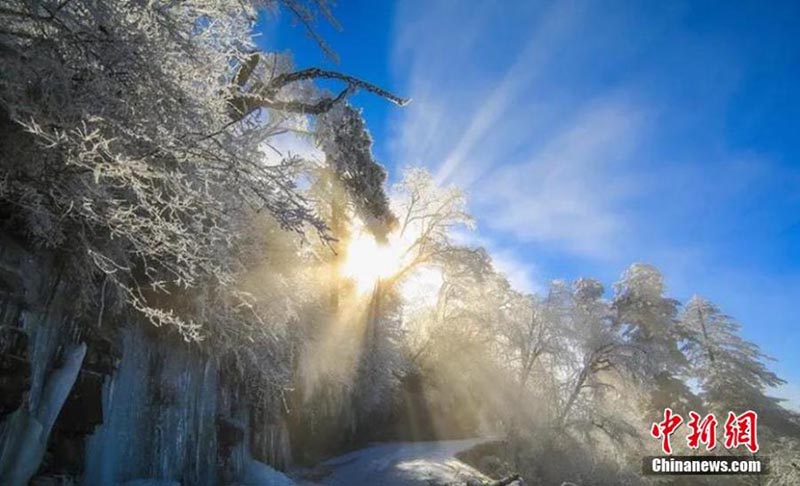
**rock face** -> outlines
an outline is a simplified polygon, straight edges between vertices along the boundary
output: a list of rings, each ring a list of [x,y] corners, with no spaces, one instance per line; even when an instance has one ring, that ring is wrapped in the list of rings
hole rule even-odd
[[[0,420],[21,406],[25,395],[30,388],[30,368],[28,360],[28,335],[19,328],[3,325],[0,329],[0,389],[2,393],[0,397]]]
[[[24,328],[23,314],[27,306],[26,293],[30,293],[30,288],[26,289],[26,282],[22,275],[29,258],[23,250],[11,242],[0,239],[0,391],[0,420],[21,406],[24,398],[31,388],[31,370],[28,353],[29,345],[29,335]],[[27,285],[38,284],[29,280]]]
[[[103,322],[101,327],[81,324],[70,312],[69,296],[47,256],[31,255],[13,241],[0,237],[0,457],[10,458],[20,442],[19,431],[51,416],[54,422],[46,435],[40,459],[33,455],[32,484],[63,484],[64,478],[85,485],[130,484],[174,484],[211,485],[243,482],[256,460],[281,470],[290,464],[288,431],[276,407],[262,403],[250,403],[240,380],[217,359],[128,315],[119,322]],[[47,398],[53,394],[51,382],[80,345],[83,352],[60,402]],[[36,417],[39,410],[44,418],[32,422],[13,417]],[[0,477],[0,484],[8,484],[8,478]],[[24,485],[28,480],[14,479]]]

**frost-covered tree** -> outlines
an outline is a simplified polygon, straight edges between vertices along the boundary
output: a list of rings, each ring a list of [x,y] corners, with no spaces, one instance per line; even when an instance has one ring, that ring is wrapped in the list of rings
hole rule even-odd
[[[783,437],[776,441],[776,443],[770,445],[769,458],[769,472],[764,483],[767,486],[792,486],[800,483],[800,445],[800,440]]]
[[[642,264],[634,264],[627,269],[619,282],[615,284],[616,293],[612,304],[615,312],[615,321],[630,344],[637,347],[645,358],[651,394],[651,410],[662,410],[667,407],[686,413],[696,402],[696,398],[684,381],[689,363],[680,348],[681,341],[685,339],[681,327],[677,326],[678,308],[679,302],[665,296],[665,288],[662,275],[658,269],[650,265]]]
[[[392,192],[391,219],[377,220],[378,227],[394,230],[387,236],[373,231],[379,241],[384,240],[395,248],[397,267],[393,273],[378,281],[372,293],[365,333],[365,345],[361,359],[361,369],[368,376],[360,375],[360,395],[365,396],[382,396],[384,405],[391,403],[386,398],[389,391],[397,391],[399,381],[409,374],[409,364],[403,361],[402,333],[408,328],[402,321],[402,299],[400,293],[403,283],[421,269],[427,267],[442,269],[460,259],[462,263],[467,263],[469,252],[453,244],[452,232],[457,226],[470,225],[472,220],[467,213],[464,194],[455,187],[439,187],[430,174],[422,169],[407,169]],[[377,197],[355,205],[356,209],[371,208],[374,215],[383,205]],[[368,227],[375,227],[376,221],[366,221]],[[447,319],[448,323],[453,324],[458,319]],[[352,157],[359,158],[357,149]]]
[[[473,220],[467,210],[465,194],[455,186],[440,187],[430,173],[424,169],[418,168],[405,169],[401,181],[392,188],[392,209],[398,220],[396,234],[397,243],[402,249],[399,271],[391,278],[391,282],[399,282],[423,265],[436,265],[441,261],[457,246],[453,242],[453,231],[460,227],[473,228]]]
[[[450,410],[451,430],[457,423],[464,425],[471,421],[459,418],[471,403],[477,411],[486,400],[479,387],[466,386],[470,381],[480,379],[488,384],[492,364],[493,342],[502,303],[499,299],[510,287],[506,281],[494,274],[486,250],[463,247],[455,243],[453,233],[456,228],[471,225],[464,194],[455,187],[439,187],[429,173],[422,169],[411,168],[404,171],[403,177],[392,190],[391,207],[397,223],[385,239],[397,268],[380,280],[370,295],[371,304],[370,319],[365,336],[390,337],[402,346],[396,349],[405,351],[406,362],[393,358],[383,363],[384,369],[394,366],[394,375],[399,381],[399,391],[423,387],[435,396],[429,396],[437,411]],[[441,284],[431,305],[408,301],[401,295],[408,280],[413,281],[426,273],[441,278]],[[374,362],[366,348],[363,361]],[[375,393],[386,387],[372,386],[370,392]]]
[[[766,363],[770,360],[757,345],[742,338],[740,334],[741,326],[734,319],[724,314],[714,303],[695,295],[686,305],[681,316],[681,323],[688,335],[687,353],[693,375],[697,381],[701,397],[709,409],[724,417],[730,411],[737,413],[754,409],[759,415],[759,424],[769,427],[775,432],[800,438],[800,425],[797,415],[780,406],[780,399],[768,396],[767,389],[786,383],[767,367]]]
[[[603,286],[595,280],[579,279],[572,289],[562,281],[554,281],[544,296],[521,296],[516,301],[516,311],[505,313],[497,325],[500,330],[496,354],[511,365],[506,369],[514,378],[511,405],[506,408],[504,418],[507,455],[517,470],[532,478],[545,478],[549,483],[569,480],[590,482],[601,471],[616,471],[620,478],[625,473],[623,459],[638,439],[639,418],[637,412],[638,385],[644,372],[643,357],[636,346],[629,343],[615,324],[612,306],[603,296]],[[581,462],[570,458],[576,451],[582,451]]]
[[[337,102],[312,124],[310,140],[319,151],[305,164],[303,177],[310,183],[306,195],[318,214],[326,221],[328,238],[312,245],[314,272],[324,285],[317,303],[321,312],[302,320],[307,339],[298,347],[302,356],[298,364],[295,400],[301,402],[303,410],[294,412],[301,417],[310,417],[308,421],[297,418],[296,422],[306,422],[312,429],[319,422],[328,422],[340,426],[326,428],[330,436],[339,435],[338,441],[360,431],[362,421],[367,426],[388,413],[397,388],[397,374],[403,363],[400,341],[399,297],[390,285],[381,285],[368,295],[360,295],[343,268],[344,263],[359,255],[348,255],[353,238],[374,239],[383,245],[396,222],[384,189],[386,172],[372,155],[372,140],[360,111],[344,102]]]
[[[429,306],[416,305],[411,312],[406,313],[407,344],[411,363],[403,383],[425,402],[424,416],[430,415],[434,424],[434,433],[444,437],[465,434],[473,435],[489,424],[507,421],[507,410],[519,396],[514,385],[517,377],[510,372],[511,364],[497,343],[509,297],[513,291],[505,278],[494,271],[485,249],[450,248],[446,259],[439,260],[442,282],[435,299]]]
[[[333,22],[327,0],[273,0],[238,2],[195,1],[179,2],[12,0],[0,4],[0,204],[2,231],[54,256],[72,293],[75,319],[104,325],[136,322],[138,314],[119,311],[130,309],[192,341],[205,341],[205,350],[238,371],[258,402],[279,403],[290,382],[298,341],[306,337],[291,325],[315,311],[320,289],[315,283],[313,245],[300,246],[301,239],[317,233],[323,243],[332,241],[328,221],[314,209],[297,183],[305,167],[301,158],[276,148],[275,137],[288,132],[315,130],[327,154],[345,154],[328,162],[349,196],[363,213],[388,222],[382,168],[360,151],[369,138],[359,114],[345,100],[357,90],[365,90],[403,105],[404,100],[350,75],[316,68],[296,69],[289,55],[257,51],[250,32],[260,9],[286,9],[327,49],[313,30],[318,15]],[[332,80],[343,84],[337,95],[315,87],[316,80]],[[36,447],[47,442],[47,435],[19,452],[36,457]],[[285,252],[278,261],[269,258],[270,252]]]
[[[439,269],[444,279],[444,283],[439,294],[439,312],[445,312],[447,298],[459,289],[465,289],[463,278],[477,278],[478,272],[488,267],[487,255],[483,251],[473,250],[456,245],[453,241],[453,231],[458,227],[471,227],[473,221],[467,212],[465,195],[457,187],[439,187],[429,172],[420,168],[412,168],[404,171],[402,180],[393,187],[391,202],[393,232],[389,236],[389,243],[394,247],[397,268],[392,274],[382,279],[376,287],[373,302],[380,303],[386,300],[383,294],[397,294],[403,282],[424,267]],[[458,320],[451,315],[442,320],[450,322]],[[383,313],[383,309],[373,309],[376,317]]]
[[[350,196],[349,200],[354,207],[356,216],[365,222],[370,231],[382,240],[395,224],[395,218],[389,206],[388,198],[383,188],[387,177],[386,171],[380,164],[376,163],[372,154],[372,140],[360,112],[349,105],[341,103],[321,116],[315,134],[319,146],[325,155],[325,162],[333,171]]]
[[[0,191],[6,228],[39,245],[60,252],[69,276],[81,292],[78,302],[85,309],[106,298],[133,306],[156,324],[174,324],[187,339],[199,339],[203,324],[166,306],[163,296],[200,285],[229,286],[236,263],[237,240],[252,213],[265,210],[285,229],[301,232],[308,226],[325,233],[326,223],[315,214],[294,185],[299,159],[289,155],[267,162],[272,136],[307,124],[307,116],[327,113],[357,89],[365,89],[399,102],[403,101],[357,78],[318,69],[294,70],[287,56],[257,52],[250,36],[257,9],[285,7],[309,27],[317,13],[329,14],[327,2],[293,0],[241,2],[66,2],[6,1],[0,9],[0,57],[4,66],[0,77],[0,170],[3,176]],[[349,187],[375,195],[375,178],[363,171],[352,173]],[[311,84],[315,79],[337,79],[346,86],[338,96],[331,96]]]
[[[461,326],[466,329],[477,320],[492,320],[486,316],[481,316],[472,309],[468,309],[470,296],[476,297],[475,293],[486,290],[484,278],[491,273],[491,263],[485,250],[468,248],[455,244],[453,240],[453,231],[459,227],[472,227],[472,218],[467,212],[465,195],[456,187],[439,187],[429,172],[420,168],[408,168],[403,173],[403,178],[392,189],[391,207],[397,218],[396,228],[391,237],[392,243],[399,250],[397,271],[382,283],[381,288],[398,291],[403,282],[422,268],[435,269],[443,279],[437,293],[436,304],[431,308],[419,310],[404,327],[409,329],[407,340],[411,362],[416,362],[431,350],[438,336],[452,326]],[[497,312],[487,305],[486,309]]]
[[[510,288],[505,291],[502,318],[498,323],[498,338],[506,360],[514,368],[520,392],[528,386],[539,360],[545,355],[557,353],[559,349],[558,334],[558,312],[553,305],[554,301],[520,293]]]
[[[573,427],[584,432],[601,431],[616,441],[635,434],[625,420],[625,414],[620,411],[620,403],[633,396],[645,369],[642,364],[645,358],[638,347],[624,339],[619,330],[614,326],[613,315],[610,303],[603,298],[604,289],[601,283],[595,280],[583,278],[575,281],[570,311],[562,330],[565,342],[562,346],[565,355],[570,357],[571,364],[564,387],[566,392],[558,417],[559,427]]]

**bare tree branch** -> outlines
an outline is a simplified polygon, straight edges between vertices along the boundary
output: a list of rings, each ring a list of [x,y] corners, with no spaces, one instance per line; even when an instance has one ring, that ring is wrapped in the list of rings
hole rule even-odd
[[[268,108],[293,113],[318,115],[329,111],[334,105],[360,89],[370,92],[386,99],[400,106],[406,105],[410,100],[396,95],[376,85],[350,75],[318,68],[310,68],[281,74],[275,77],[265,85],[256,82],[249,92],[245,88],[261,58],[260,54],[254,53],[243,63],[233,79],[233,83],[238,91],[231,96],[229,102],[233,109],[232,117],[237,120],[241,120],[258,108]],[[293,100],[281,100],[277,98],[279,90],[291,84],[302,80],[331,79],[345,82],[348,86],[335,97],[327,97],[313,103]]]

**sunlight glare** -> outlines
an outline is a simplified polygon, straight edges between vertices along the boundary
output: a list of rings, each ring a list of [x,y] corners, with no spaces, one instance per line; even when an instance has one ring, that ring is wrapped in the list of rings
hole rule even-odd
[[[347,248],[347,256],[342,270],[345,276],[353,279],[359,292],[364,293],[372,290],[378,280],[390,277],[399,271],[401,263],[402,250],[398,245],[388,244],[379,244],[372,235],[364,230],[351,239]]]

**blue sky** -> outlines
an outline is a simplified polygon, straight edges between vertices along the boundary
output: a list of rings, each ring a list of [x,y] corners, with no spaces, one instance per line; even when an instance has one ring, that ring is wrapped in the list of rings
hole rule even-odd
[[[773,367],[791,383],[777,393],[800,404],[800,328],[797,308],[800,303],[800,91],[800,2],[713,2],[527,2],[384,1],[342,1],[334,12],[345,30],[319,29],[342,58],[335,67],[298,28],[269,16],[260,24],[265,48],[293,50],[297,66],[323,65],[358,75],[414,100],[402,109],[363,93],[356,97],[375,139],[374,153],[394,177],[404,165],[425,165],[445,183],[456,183],[468,192],[479,230],[469,240],[489,247],[498,264],[518,287],[535,291],[551,280],[591,276],[612,284],[631,262],[653,263],[664,272],[671,296],[684,300],[696,293],[709,298],[743,323],[745,336],[778,360]]]

